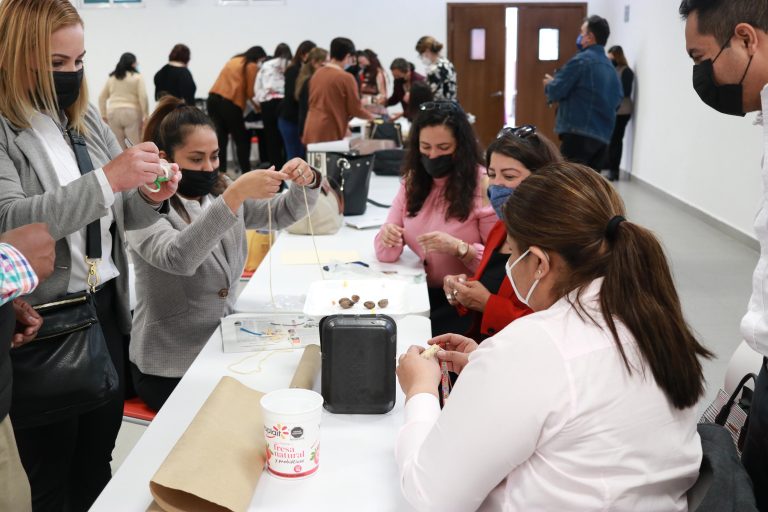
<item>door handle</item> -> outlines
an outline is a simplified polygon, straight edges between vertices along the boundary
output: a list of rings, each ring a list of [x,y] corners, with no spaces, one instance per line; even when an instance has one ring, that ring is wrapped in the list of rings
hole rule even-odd
[[[502,97],[503,95],[503,91],[499,90],[490,94],[490,97],[493,98],[498,97]]]

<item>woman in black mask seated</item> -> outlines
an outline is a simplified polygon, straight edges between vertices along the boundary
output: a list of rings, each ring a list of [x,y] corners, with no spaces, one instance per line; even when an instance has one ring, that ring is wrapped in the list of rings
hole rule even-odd
[[[157,144],[162,157],[177,164],[182,174],[177,193],[170,199],[170,209],[165,213],[141,205],[130,212],[137,221],[137,228],[127,232],[128,245],[135,265],[137,304],[134,316],[130,352],[131,369],[137,393],[153,410],[160,408],[218,325],[221,318],[233,312],[235,290],[247,256],[246,228],[268,228],[271,208],[271,227],[278,230],[306,216],[316,203],[321,176],[300,158],[291,159],[279,172],[273,168],[245,173],[233,182],[219,172],[219,146],[213,124],[203,112],[172,96],[162,99],[147,125],[144,138]],[[277,194],[284,180],[293,182],[287,193]]]

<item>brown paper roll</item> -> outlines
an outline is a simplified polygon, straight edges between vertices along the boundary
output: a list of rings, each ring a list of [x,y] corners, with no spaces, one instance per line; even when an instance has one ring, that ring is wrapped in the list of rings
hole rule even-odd
[[[306,347],[300,361],[289,387],[292,388],[300,388],[312,390],[314,386],[315,379],[319,372],[321,364],[321,355],[319,345],[312,344]]]
[[[230,377],[223,377],[158,470],[150,482],[150,490],[155,500],[148,510],[163,510],[167,512],[238,512],[247,510],[265,463],[265,443],[260,403],[263,393],[251,389]]]

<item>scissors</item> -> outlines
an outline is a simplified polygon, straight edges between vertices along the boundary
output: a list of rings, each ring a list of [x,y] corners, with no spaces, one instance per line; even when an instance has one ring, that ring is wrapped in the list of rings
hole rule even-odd
[[[143,186],[148,190],[153,193],[158,193],[161,189],[160,184],[168,181],[171,179],[172,173],[171,165],[165,160],[161,160],[160,165],[164,172],[165,176],[158,176],[154,181],[155,189],[151,188],[147,183]],[[132,147],[135,145],[127,137],[124,140],[126,147]]]

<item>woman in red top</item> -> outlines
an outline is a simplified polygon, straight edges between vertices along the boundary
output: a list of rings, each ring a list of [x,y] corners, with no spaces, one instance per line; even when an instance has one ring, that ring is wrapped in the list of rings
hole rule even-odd
[[[449,303],[456,307],[460,315],[473,314],[473,321],[467,335],[479,342],[497,333],[517,318],[528,314],[532,311],[517,299],[505,273],[505,264],[510,255],[504,222],[498,219],[485,242],[485,251],[475,274],[469,280],[465,274],[444,276],[444,290]],[[549,163],[562,161],[562,156],[555,145],[530,125],[516,128],[505,128],[486,151],[487,173],[489,179],[488,196],[499,219],[503,219],[502,209],[508,197],[512,195],[516,187],[530,175]]]

